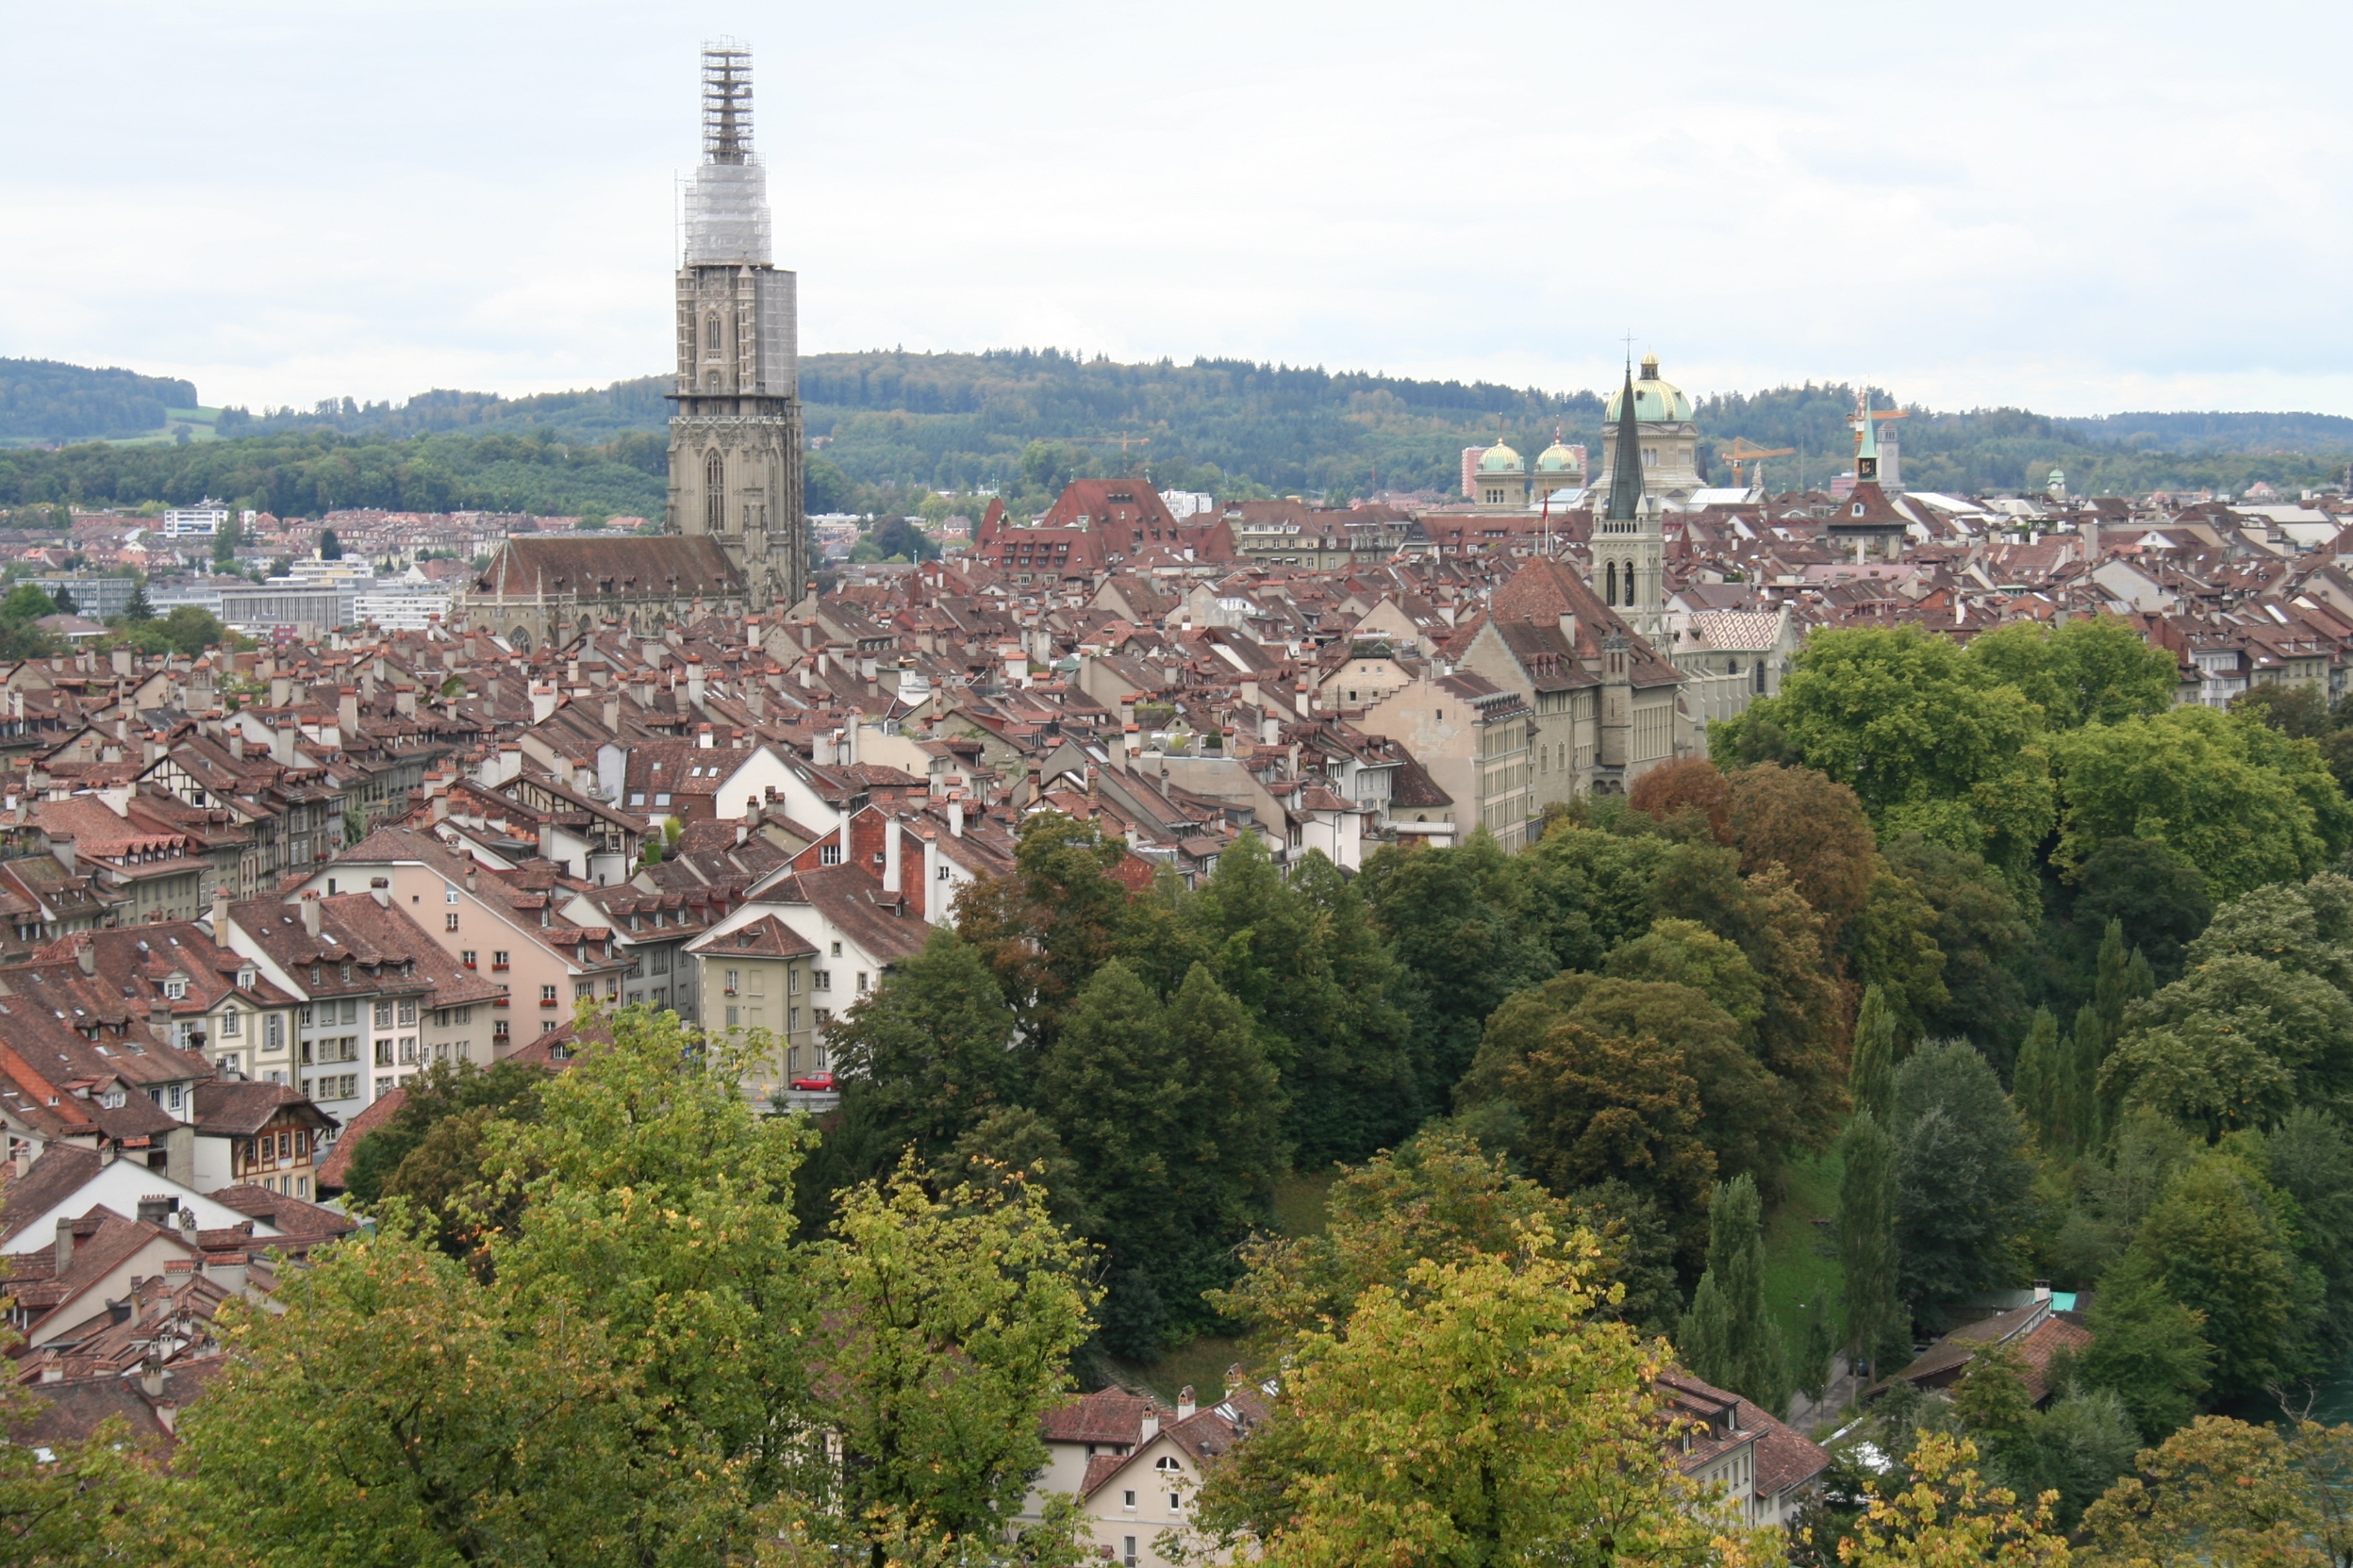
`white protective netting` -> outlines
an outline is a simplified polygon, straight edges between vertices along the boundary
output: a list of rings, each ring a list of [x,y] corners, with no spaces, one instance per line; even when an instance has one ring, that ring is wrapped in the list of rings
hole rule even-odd
[[[765,190],[765,171],[759,164],[750,163],[706,163],[699,167],[688,185],[685,201],[685,265],[769,265],[771,253],[771,217]]]

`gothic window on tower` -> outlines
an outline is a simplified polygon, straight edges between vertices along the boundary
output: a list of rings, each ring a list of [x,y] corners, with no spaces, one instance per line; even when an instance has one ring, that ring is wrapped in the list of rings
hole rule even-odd
[[[1609,562],[1606,569],[1606,586],[1605,602],[1616,604],[1617,595],[1617,570],[1616,562]]]
[[[725,469],[723,456],[715,450],[706,454],[704,466],[704,510],[706,531],[713,533],[723,532],[724,508]]]
[[[713,312],[706,317],[704,336],[704,346],[707,353],[717,355],[722,347],[721,323],[719,313]]]
[[[704,385],[706,391],[716,393],[721,389],[721,375],[717,370],[712,370],[705,372]]]

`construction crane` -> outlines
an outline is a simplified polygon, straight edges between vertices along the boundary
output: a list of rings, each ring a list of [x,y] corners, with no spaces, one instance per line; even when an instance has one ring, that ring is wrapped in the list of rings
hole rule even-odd
[[[1743,464],[1759,463],[1765,458],[1794,454],[1797,449],[1766,449],[1754,446],[1744,437],[1735,437],[1729,447],[1719,451],[1718,454],[1732,467],[1735,487],[1741,484]]]

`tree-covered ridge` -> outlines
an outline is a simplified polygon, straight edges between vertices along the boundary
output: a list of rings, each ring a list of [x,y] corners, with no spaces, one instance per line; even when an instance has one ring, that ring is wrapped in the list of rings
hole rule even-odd
[[[665,502],[666,440],[656,433],[629,433],[601,446],[573,446],[540,429],[479,437],[452,434],[400,439],[356,436],[320,429],[172,446],[76,445],[55,451],[0,451],[0,504],[65,503],[99,507],[158,501],[182,505],[210,496],[284,517],[315,517],[341,507],[428,511],[472,510],[659,517]]]
[[[920,491],[991,488],[1043,506],[1069,478],[1144,472],[1158,486],[1236,496],[1311,492],[1342,499],[1384,490],[1456,490],[1461,448],[1505,439],[1531,459],[1558,436],[1599,451],[1602,404],[1598,395],[1215,359],[1127,365],[1045,349],[941,355],[878,351],[804,356],[810,510],[907,511]],[[443,388],[398,404],[325,400],[309,410],[224,411],[214,427],[223,441],[127,458],[29,452],[0,465],[0,502],[193,500],[207,492],[288,515],[334,505],[648,514],[659,502],[670,378],[655,374],[588,389],[511,398]],[[2040,492],[2056,466],[2076,493],[2140,494],[2157,488],[2244,489],[2260,478],[2287,492],[2340,479],[2353,445],[2353,421],[2304,415],[2229,414],[2060,419],[2013,408],[1944,413],[1914,406],[1900,426],[1903,480],[1914,489]],[[1820,486],[1849,466],[1855,388],[1829,383],[1706,397],[1697,406],[1703,467],[1717,484],[1732,477],[1719,454],[1735,438],[1798,453],[1767,465],[1772,488]]]
[[[191,408],[196,404],[196,388],[185,379],[148,376],[124,369],[93,369],[48,360],[0,358],[0,437],[59,439],[78,437],[151,435],[163,425],[167,408]]]

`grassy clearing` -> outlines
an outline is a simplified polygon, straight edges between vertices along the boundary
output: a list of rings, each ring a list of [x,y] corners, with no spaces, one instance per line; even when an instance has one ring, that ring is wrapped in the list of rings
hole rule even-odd
[[[1803,1344],[1807,1304],[1827,1292],[1834,1312],[1843,1279],[1831,1237],[1814,1220],[1835,1220],[1842,1166],[1834,1150],[1791,1165],[1786,1196],[1765,1222],[1764,1283],[1766,1302],[1793,1352]]]

